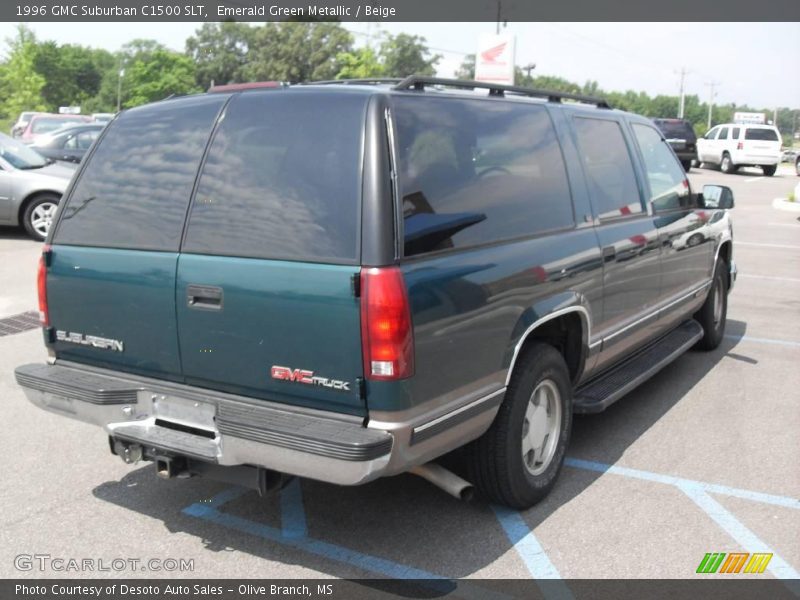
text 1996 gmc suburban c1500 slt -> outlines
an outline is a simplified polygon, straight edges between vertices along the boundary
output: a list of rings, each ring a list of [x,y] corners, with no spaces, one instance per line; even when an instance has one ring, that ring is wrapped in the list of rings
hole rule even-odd
[[[332,82],[278,87],[234,86],[127,110],[106,127],[68,190],[44,249],[38,278],[41,315],[50,363],[19,366],[15,375],[31,401],[49,411],[99,425],[124,461],[152,460],[163,477],[198,474],[236,482],[267,492],[291,474],[349,486],[411,470],[457,495],[473,483],[485,498],[514,507],[527,507],[544,497],[555,484],[568,444],[573,412],[600,412],[691,347],[714,349],[724,334],[728,292],[735,281],[729,188],[692,189],[673,151],[649,119],[613,110],[601,99],[535,90],[412,76],[404,80]],[[431,462],[456,449],[465,469],[462,478]]]

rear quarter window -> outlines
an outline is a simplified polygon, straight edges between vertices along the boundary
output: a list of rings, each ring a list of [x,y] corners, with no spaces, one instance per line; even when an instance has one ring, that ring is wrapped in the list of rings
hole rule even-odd
[[[67,201],[54,238],[54,243],[90,246],[167,251],[177,251],[194,181],[215,120],[227,96],[200,96],[173,102],[163,102],[124,112],[111,124],[82,172]]]
[[[275,90],[243,93],[231,99],[211,146],[191,210],[183,252],[275,259],[353,263],[357,257],[362,161],[362,141],[368,97],[362,94]]]
[[[453,248],[463,248],[558,230],[575,226],[569,186],[560,148],[550,117],[544,107],[530,104],[463,99],[395,96],[392,100],[398,147],[397,166],[403,206],[404,254],[410,256]]]
[[[745,132],[745,139],[748,140],[771,141],[779,141],[778,133],[773,129],[759,128],[747,128]]]

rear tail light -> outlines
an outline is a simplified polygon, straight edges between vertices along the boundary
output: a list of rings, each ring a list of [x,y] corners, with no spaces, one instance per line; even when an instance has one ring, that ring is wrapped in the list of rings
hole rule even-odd
[[[737,147],[738,150],[743,150],[744,146],[743,142],[738,142]]]
[[[40,322],[43,327],[49,326],[49,313],[47,301],[47,290],[46,286],[47,268],[47,257],[51,251],[50,246],[44,244],[38,267],[37,280],[38,301]]]
[[[386,268],[366,268],[361,270],[361,319],[363,356],[365,378],[373,380],[396,380],[411,377],[414,372],[414,346],[412,325],[408,297],[402,273],[396,266]]]

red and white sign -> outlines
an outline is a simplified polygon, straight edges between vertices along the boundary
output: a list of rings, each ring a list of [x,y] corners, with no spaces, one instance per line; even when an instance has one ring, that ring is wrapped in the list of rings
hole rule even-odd
[[[514,85],[515,47],[515,39],[514,34],[505,33],[501,34],[480,34],[478,44],[478,49],[476,54],[475,79],[477,81],[510,85]]]

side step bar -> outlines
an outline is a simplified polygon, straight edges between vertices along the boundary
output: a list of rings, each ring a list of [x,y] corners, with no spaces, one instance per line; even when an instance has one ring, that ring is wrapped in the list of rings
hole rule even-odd
[[[694,320],[688,320],[653,344],[641,351],[610,371],[587,383],[575,392],[574,405],[574,413],[597,413],[602,411],[664,368],[696,343],[704,334],[702,326]]]

